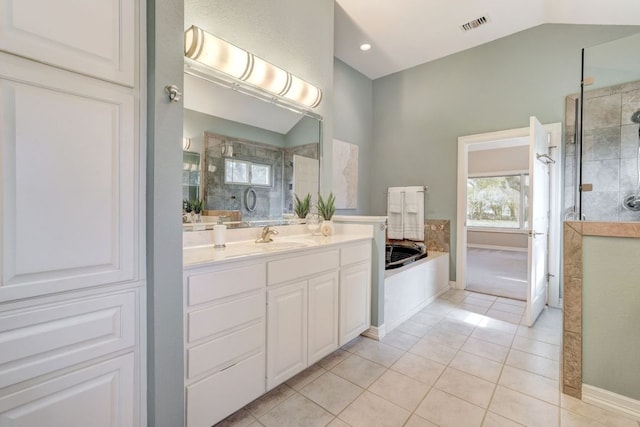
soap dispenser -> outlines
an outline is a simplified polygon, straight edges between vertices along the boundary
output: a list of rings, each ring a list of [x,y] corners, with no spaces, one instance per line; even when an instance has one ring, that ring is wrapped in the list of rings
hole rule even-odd
[[[226,248],[225,242],[226,236],[226,225],[221,222],[223,221],[219,218],[217,223],[213,226],[214,242],[214,248]]]

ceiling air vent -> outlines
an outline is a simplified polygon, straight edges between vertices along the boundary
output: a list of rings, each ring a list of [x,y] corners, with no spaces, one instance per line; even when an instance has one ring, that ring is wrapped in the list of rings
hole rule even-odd
[[[461,29],[465,31],[469,31],[489,22],[489,17],[487,15],[474,19],[460,26]]]

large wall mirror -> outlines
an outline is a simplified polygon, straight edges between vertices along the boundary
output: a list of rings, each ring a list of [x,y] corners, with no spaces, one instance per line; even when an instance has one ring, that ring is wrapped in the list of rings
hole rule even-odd
[[[266,224],[285,223],[292,212],[294,195],[304,196],[308,193],[315,197],[318,193],[322,134],[322,123],[319,117],[312,117],[229,88],[194,75],[185,74],[184,93],[184,132],[185,140],[183,156],[183,199],[192,200],[196,197],[205,201],[202,222],[198,227],[185,223],[185,231],[203,228],[219,220],[233,227],[262,226]]]

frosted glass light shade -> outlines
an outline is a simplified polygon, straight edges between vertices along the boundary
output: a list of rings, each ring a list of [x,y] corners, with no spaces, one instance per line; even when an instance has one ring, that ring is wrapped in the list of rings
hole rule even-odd
[[[207,32],[196,26],[191,26],[185,33],[185,56],[208,67],[226,74],[272,95],[309,107],[313,108],[319,105],[322,99],[322,92],[319,88],[266,61]]]

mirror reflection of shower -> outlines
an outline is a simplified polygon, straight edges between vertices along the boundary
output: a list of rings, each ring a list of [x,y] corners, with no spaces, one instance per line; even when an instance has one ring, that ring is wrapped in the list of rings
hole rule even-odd
[[[640,211],[640,110],[639,110],[632,114],[631,119],[633,123],[639,124],[638,134],[637,161],[637,170],[638,178],[636,188],[634,193],[629,194],[623,199],[622,204],[623,208],[632,211]]]

